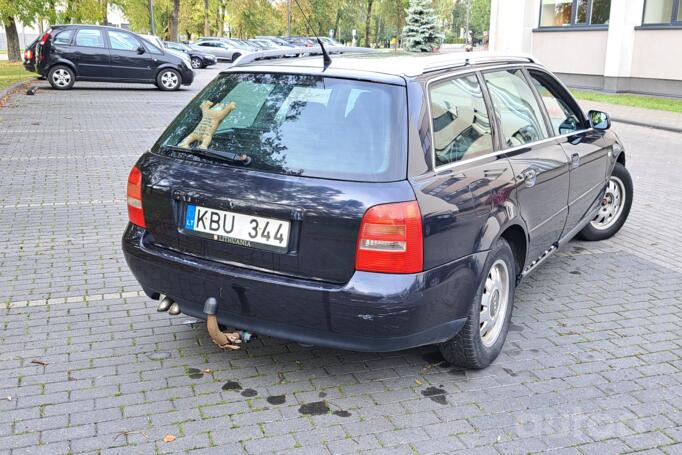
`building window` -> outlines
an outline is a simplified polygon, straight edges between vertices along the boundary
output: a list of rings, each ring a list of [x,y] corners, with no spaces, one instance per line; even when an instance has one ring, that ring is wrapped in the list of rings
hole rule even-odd
[[[582,26],[604,26],[608,25],[609,20],[611,0],[542,0],[540,16],[540,27],[559,27]]]
[[[682,0],[646,0],[644,10],[643,25],[645,25],[677,24],[682,23]]]

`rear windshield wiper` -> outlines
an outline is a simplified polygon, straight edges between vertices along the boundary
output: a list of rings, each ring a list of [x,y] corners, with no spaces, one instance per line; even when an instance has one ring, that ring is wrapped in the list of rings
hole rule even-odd
[[[185,148],[177,146],[167,145],[162,147],[162,150],[188,153],[198,156],[202,156],[246,166],[251,163],[251,159],[248,155],[242,154],[238,154],[230,152],[207,149],[196,147]]]

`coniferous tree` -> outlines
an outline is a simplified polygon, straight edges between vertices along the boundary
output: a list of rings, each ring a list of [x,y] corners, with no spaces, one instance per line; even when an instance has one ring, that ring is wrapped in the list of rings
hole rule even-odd
[[[403,45],[408,51],[421,52],[430,52],[439,45],[440,39],[440,35],[437,29],[437,18],[431,4],[431,0],[411,0],[407,12],[406,25],[403,30]]]

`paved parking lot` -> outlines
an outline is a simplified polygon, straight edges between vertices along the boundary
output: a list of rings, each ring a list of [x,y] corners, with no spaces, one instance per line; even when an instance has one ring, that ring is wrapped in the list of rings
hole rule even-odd
[[[603,243],[572,242],[519,287],[510,336],[500,359],[484,371],[460,371],[446,364],[432,347],[387,354],[354,353],[306,347],[276,339],[258,337],[239,352],[221,352],[210,343],[203,324],[192,324],[189,317],[155,313],[156,304],[145,297],[124,263],[119,244],[126,221],[125,184],[130,167],[174,116],[218,70],[202,70],[197,83],[179,93],[165,93],[146,86],[79,84],[70,92],[56,92],[46,87],[35,96],[15,95],[0,113],[0,454],[47,453],[160,453],[175,452],[240,454],[268,452],[325,454],[363,451],[388,454],[467,453],[616,453],[621,452],[682,453],[682,244],[679,233],[682,222],[681,134],[619,124],[613,125],[626,144],[636,195],[630,219],[618,236]]]

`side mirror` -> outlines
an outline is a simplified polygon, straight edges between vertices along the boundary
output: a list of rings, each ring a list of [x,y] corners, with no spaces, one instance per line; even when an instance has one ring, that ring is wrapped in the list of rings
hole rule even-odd
[[[608,115],[604,112],[592,110],[588,112],[590,124],[591,127],[597,130],[606,130],[610,128],[611,124]]]
[[[145,53],[145,51],[144,47],[140,46],[137,49],[137,53],[140,54],[140,55]]]

